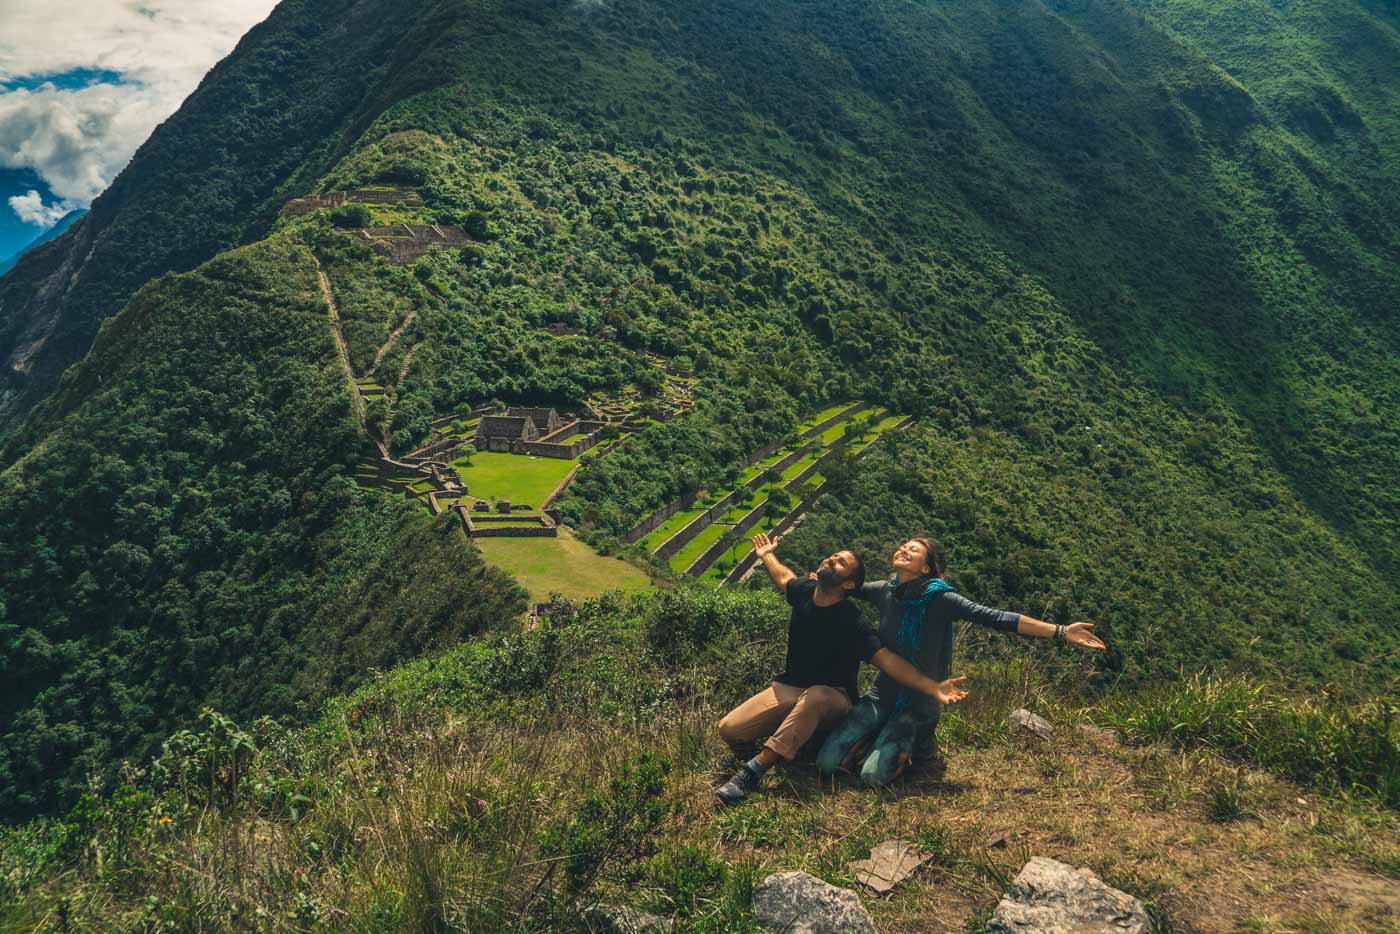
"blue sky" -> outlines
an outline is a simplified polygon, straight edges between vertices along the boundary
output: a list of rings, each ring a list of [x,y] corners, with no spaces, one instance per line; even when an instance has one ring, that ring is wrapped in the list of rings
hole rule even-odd
[[[12,170],[0,169],[0,214],[0,260],[8,258],[27,245],[41,233],[40,227],[21,220],[14,210],[8,207],[9,198],[33,190],[39,191],[42,198],[48,201],[54,200],[51,192],[40,176],[31,170]]]
[[[49,82],[59,89],[72,90],[99,83],[121,83],[121,73],[101,69],[89,68],[79,68],[53,75],[32,75],[0,80],[0,93],[22,89],[32,91]]]
[[[175,111],[213,65],[229,53],[248,29],[267,16],[277,0],[0,0],[0,187],[0,260],[19,250],[71,210],[88,206],[111,182],[157,125]]]

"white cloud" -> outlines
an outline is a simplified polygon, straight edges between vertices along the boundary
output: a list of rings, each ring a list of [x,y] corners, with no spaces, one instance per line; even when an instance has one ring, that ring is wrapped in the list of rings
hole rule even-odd
[[[268,14],[277,0],[0,0],[0,83],[54,76],[80,69],[118,73],[121,83],[101,83],[75,89],[47,84],[0,93],[0,167],[32,169],[41,176],[64,206],[85,206],[110,183],[154,128],[177,109],[215,63],[228,54],[245,31]]]
[[[11,208],[24,223],[36,225],[44,229],[52,227],[72,209],[62,203],[45,204],[39,191],[31,190],[25,194],[10,197],[8,201]]]
[[[57,198],[86,205],[103,190],[169,110],[166,102],[141,85],[98,84],[78,89],[61,89],[47,83],[34,90],[19,89],[0,96],[0,166],[15,169],[27,168],[39,173]]]

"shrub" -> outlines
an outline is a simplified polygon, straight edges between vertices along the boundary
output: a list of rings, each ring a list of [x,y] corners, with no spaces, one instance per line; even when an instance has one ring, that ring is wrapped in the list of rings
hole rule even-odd
[[[210,708],[204,708],[199,715],[204,727],[198,731],[180,730],[164,742],[160,756],[153,764],[153,773],[161,784],[178,789],[186,804],[223,806],[236,804],[241,782],[257,750],[252,736],[238,727],[231,719]]]
[[[616,870],[634,876],[641,861],[651,854],[656,836],[672,808],[662,798],[671,766],[668,760],[649,753],[642,753],[623,762],[620,773],[610,781],[606,790],[592,793],[578,809],[574,817],[553,821],[542,834],[541,853],[546,858],[560,859],[565,871],[567,893],[575,897],[584,893],[600,878]]]
[[[334,226],[341,229],[349,229],[369,227],[373,222],[373,213],[368,207],[362,204],[352,203],[343,205],[332,210],[329,215],[329,219]]]
[[[555,669],[558,659],[558,633],[552,626],[547,624],[533,632],[505,637],[497,650],[487,657],[483,665],[482,684],[487,691],[504,694],[521,693],[541,689]]]
[[[473,238],[477,240],[487,240],[492,237],[488,217],[482,211],[471,211],[465,218],[462,224],[465,231]]]
[[[649,878],[660,890],[665,900],[664,913],[681,918],[688,918],[696,914],[703,901],[714,901],[726,883],[728,876],[728,867],[694,843],[665,849],[650,861],[647,871]]]
[[[695,661],[704,649],[725,633],[758,627],[762,632],[776,632],[784,615],[776,602],[750,593],[734,592],[711,587],[684,587],[674,591],[658,593],[646,607],[644,621],[645,638],[652,651],[663,660],[674,665]]]
[[[1150,692],[1128,696],[1110,704],[1104,709],[1112,725],[1150,739],[1170,742],[1179,746],[1208,745],[1305,783],[1332,789],[1365,789],[1391,807],[1400,807],[1400,710],[1392,699],[1376,699],[1352,706],[1333,699],[1320,704],[1271,694],[1266,685],[1239,678],[1197,677]]]

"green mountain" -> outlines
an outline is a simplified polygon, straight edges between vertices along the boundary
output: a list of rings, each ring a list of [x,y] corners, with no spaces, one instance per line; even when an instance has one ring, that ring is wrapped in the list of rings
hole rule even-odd
[[[600,394],[657,393],[669,368],[694,372],[694,409],[584,463],[558,506],[562,519],[600,550],[613,550],[637,520],[685,493],[732,481],[745,457],[828,404],[856,397],[919,420],[858,463],[829,472],[828,491],[785,547],[796,563],[850,543],[877,569],[901,537],[926,529],[948,544],[961,591],[1049,619],[1094,619],[1111,646],[1099,681],[1122,688],[1215,666],[1356,692],[1383,689],[1400,673],[1400,358],[1399,13],[1381,1],[932,3],[411,2],[286,0],[153,136],[82,223],[0,281],[0,431],[0,811],[13,818],[62,807],[121,757],[144,759],[206,704],[242,718],[305,712],[383,667],[511,621],[524,607],[520,591],[461,536],[460,525],[353,483],[370,447],[339,357],[379,381],[363,422],[397,454],[427,441],[435,417],[498,401],[570,408]],[[402,265],[339,229],[402,223],[462,228],[465,241]],[[293,197],[384,186],[417,191],[422,204],[280,215]],[[323,273],[338,307],[335,326],[320,285]]]

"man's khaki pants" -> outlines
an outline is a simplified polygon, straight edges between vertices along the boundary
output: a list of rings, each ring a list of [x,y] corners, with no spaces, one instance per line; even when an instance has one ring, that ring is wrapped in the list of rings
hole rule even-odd
[[[751,697],[726,715],[717,726],[720,736],[732,747],[742,746],[769,735],[765,747],[787,760],[793,759],[809,739],[820,729],[832,727],[850,711],[852,703],[843,690],[827,686],[814,686],[806,689],[773,681],[768,688]]]

